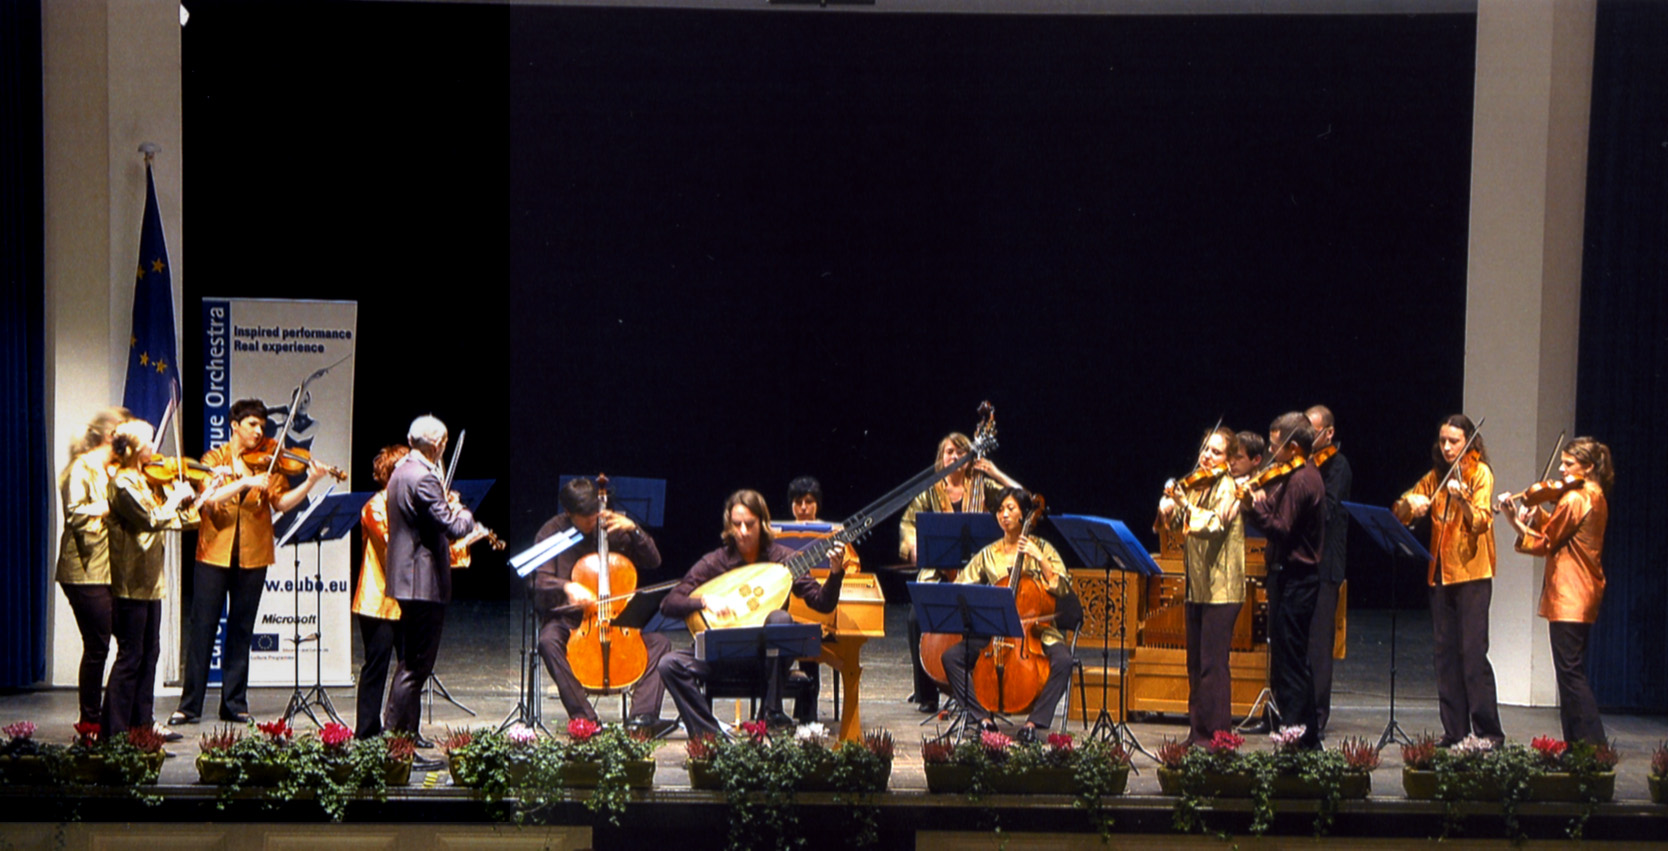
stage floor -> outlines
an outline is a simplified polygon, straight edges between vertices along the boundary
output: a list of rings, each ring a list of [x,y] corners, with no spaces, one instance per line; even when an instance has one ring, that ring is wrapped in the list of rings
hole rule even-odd
[[[447,727],[497,725],[516,707],[519,686],[518,653],[522,632],[520,603],[464,601],[451,605],[436,671],[454,698],[477,713],[475,717],[440,699],[425,716],[425,734],[437,740]],[[865,645],[862,707],[864,727],[890,729],[898,743],[891,788],[898,791],[925,790],[919,752],[919,739],[935,731],[905,698],[911,690],[904,605],[887,606],[887,635]],[[1390,617],[1386,611],[1351,611],[1348,658],[1337,661],[1329,745],[1351,735],[1377,742],[1389,718]],[[1440,730],[1433,684],[1428,613],[1405,610],[1398,615],[1397,719],[1408,734]],[[1668,737],[1668,717],[1606,714],[1605,727],[1621,755],[1616,792],[1617,801],[1648,801],[1646,777],[1651,749]],[[66,687],[0,694],[0,722],[34,720],[46,741],[68,742],[75,719],[75,691]],[[1501,706],[1503,724],[1510,740],[1525,742],[1539,735],[1559,735],[1557,709]],[[179,757],[166,761],[161,785],[194,785],[198,735],[213,725],[182,725],[186,739],[169,747]],[[685,735],[675,731],[657,753],[657,788],[688,788],[682,767]],[[1163,716],[1130,723],[1130,730],[1150,752],[1166,739],[1186,736],[1185,717]],[[1399,748],[1386,747],[1374,787],[1374,798],[1401,798]],[[259,720],[282,714],[291,693],[288,688],[252,689],[251,710]],[[1157,782],[1151,761],[1138,755],[1128,794],[1157,794]],[[568,721],[546,677],[543,717],[550,730],[560,732]],[[818,713],[825,724],[834,727],[833,678],[825,673]],[[352,724],[354,689],[342,686],[328,690],[336,708]],[[621,717],[620,697],[603,698],[598,711],[606,721]],[[729,720],[746,706],[720,700],[719,718]],[[173,708],[173,698],[159,697],[156,710],[162,718]],[[1099,651],[1081,650],[1088,664],[1099,665]],[[673,635],[674,647],[689,645],[687,633]],[[206,708],[212,715],[219,699],[211,689]],[[449,781],[442,772],[428,781],[442,787]],[[1498,679],[1508,680],[1514,672],[1496,670]],[[675,710],[668,699],[663,710],[669,717]],[[1082,724],[1072,721],[1071,732],[1081,732]],[[310,726],[303,716],[298,727]]]

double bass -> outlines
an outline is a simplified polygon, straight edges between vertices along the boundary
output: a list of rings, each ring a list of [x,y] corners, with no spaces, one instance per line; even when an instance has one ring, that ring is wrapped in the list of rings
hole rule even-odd
[[[586,587],[597,600],[584,607],[586,613],[580,626],[571,634],[567,646],[567,659],[577,681],[589,692],[605,694],[617,693],[631,686],[646,673],[648,655],[640,630],[612,625],[613,616],[628,603],[637,583],[636,567],[627,556],[609,551],[607,526],[604,515],[607,511],[607,476],[599,475],[596,481],[601,504],[596,523],[597,548],[595,553],[584,556],[574,567],[570,581]]]
[[[1008,587],[1013,591],[1024,634],[1021,638],[993,637],[977,659],[972,672],[973,691],[981,706],[997,714],[1024,711],[1033,704],[1049,674],[1050,664],[1040,637],[1033,628],[1038,624],[1050,621],[1055,617],[1055,598],[1036,577],[1027,575],[1023,569],[1026,556],[1022,551],[1016,551],[1014,563],[1010,570]],[[1042,495],[1035,495],[1033,509],[1024,520],[1019,538],[1024,539],[1046,510]]]

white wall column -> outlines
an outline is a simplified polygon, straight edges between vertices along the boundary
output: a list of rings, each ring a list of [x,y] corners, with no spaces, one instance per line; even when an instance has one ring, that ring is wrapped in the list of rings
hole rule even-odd
[[[68,440],[98,408],[120,403],[125,374],[140,229],[145,199],[144,158],[137,150],[144,141],[160,145],[154,172],[171,264],[176,307],[181,306],[185,256],[182,202],[183,152],[179,0],[41,0],[44,50],[45,222],[47,429],[55,449],[55,470],[64,467]],[[74,685],[82,645],[64,596],[54,591],[48,681],[57,685]],[[162,671],[174,670],[168,656],[178,630],[165,629]],[[165,618],[179,606],[176,583],[165,603]],[[55,482],[47,482],[42,489],[56,494]]]
[[[1574,426],[1583,230],[1596,0],[1479,0],[1478,9],[1464,393],[1466,414],[1489,418],[1483,432],[1500,489],[1519,490],[1536,480],[1560,430]],[[1491,612],[1491,654],[1502,704],[1553,705],[1557,699],[1545,623],[1536,617],[1544,562],[1515,553],[1510,525],[1500,520],[1495,529],[1499,559]]]

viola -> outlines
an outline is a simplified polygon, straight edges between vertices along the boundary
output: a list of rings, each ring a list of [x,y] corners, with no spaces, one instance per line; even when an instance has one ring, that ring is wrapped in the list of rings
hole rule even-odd
[[[1025,557],[1022,551],[1018,550],[1009,574],[1009,587],[1015,592],[1016,604],[1021,621],[1026,626],[1024,638],[993,637],[975,662],[972,674],[973,691],[982,707],[999,714],[1024,711],[1034,702],[1049,674],[1050,664],[1040,636],[1032,629],[1032,625],[1054,619],[1056,605],[1054,597],[1035,576],[1027,575],[1023,569]],[[1034,506],[1022,525],[1019,538],[1023,541],[1045,510],[1044,499],[1038,494],[1034,499]]]
[[[316,466],[340,481],[347,478],[346,472],[336,467],[316,461],[307,449],[299,447],[292,447],[281,450],[274,459],[275,440],[269,438],[264,440],[257,448],[245,452],[240,456],[246,466],[253,470],[263,469],[278,472],[286,476],[295,476],[305,474],[310,467]]]
[[[607,476],[598,475],[597,484],[601,505],[596,522],[597,552],[583,556],[575,566],[569,581],[587,587],[598,602],[587,606],[583,622],[570,636],[567,647],[567,657],[576,679],[590,692],[606,694],[618,693],[638,681],[647,671],[647,651],[639,630],[612,625],[612,619],[629,599],[637,583],[635,564],[623,554],[609,552],[606,518],[607,508]]]

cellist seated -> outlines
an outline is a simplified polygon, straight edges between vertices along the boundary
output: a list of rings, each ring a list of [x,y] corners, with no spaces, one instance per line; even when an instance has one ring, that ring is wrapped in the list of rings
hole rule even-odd
[[[605,530],[610,551],[626,555],[640,571],[655,570],[662,561],[654,540],[629,517],[603,508],[595,482],[587,478],[572,478],[557,493],[563,511],[545,523],[535,536],[538,542],[574,527],[584,536],[577,544],[538,567],[532,578],[534,601],[540,615],[539,650],[570,719],[598,720],[587,691],[575,675],[568,658],[568,640],[583,618],[582,612],[556,612],[561,607],[595,601],[595,591],[580,583],[570,581],[581,558],[598,552],[598,525]],[[630,726],[658,738],[677,724],[675,720],[659,718],[664,690],[656,667],[670,648],[670,640],[661,632],[640,633],[647,656],[646,670],[631,687]]]
[[[1007,585],[1015,562],[1023,563],[1021,582],[1054,598],[1073,595],[1069,575],[1057,550],[1048,541],[1021,532],[1034,503],[1030,492],[1014,487],[1003,489],[994,513],[1005,536],[976,553],[956,579],[957,583]],[[1017,733],[1019,741],[1035,741],[1039,731],[1050,729],[1058,704],[1069,688],[1073,657],[1062,632],[1052,621],[1034,620],[1040,613],[1021,608],[1020,616],[1029,633],[1028,638],[1033,645],[1040,639],[1044,660],[1033,664],[1047,670],[1038,687],[1034,676],[1030,688],[1036,689],[1027,720]],[[941,659],[951,692],[961,706],[970,723],[977,723],[981,730],[996,731],[993,712],[979,700],[973,679],[978,676],[983,683],[992,661],[978,662],[991,639],[977,638],[969,646],[959,643],[943,652]],[[1003,679],[1020,680],[1013,669],[1020,661],[1018,648],[1008,650]],[[1004,688],[1003,704],[1009,703],[1012,688]],[[1011,707],[1016,711],[1026,708],[1021,699]],[[969,671],[970,663],[980,671]]]

